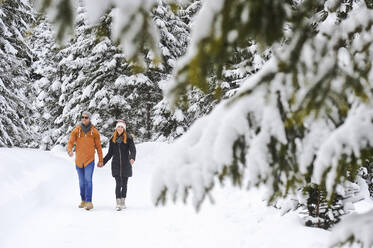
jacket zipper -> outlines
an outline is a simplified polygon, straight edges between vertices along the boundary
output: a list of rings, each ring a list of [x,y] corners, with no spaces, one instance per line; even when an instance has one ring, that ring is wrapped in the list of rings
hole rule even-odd
[[[118,144],[118,149],[120,161],[120,179],[122,176],[122,172],[121,174],[122,168],[121,154],[120,149],[120,144]]]

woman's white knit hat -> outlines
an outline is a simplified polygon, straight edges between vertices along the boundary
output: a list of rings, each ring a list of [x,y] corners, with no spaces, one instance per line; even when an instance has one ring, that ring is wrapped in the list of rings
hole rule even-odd
[[[116,125],[116,129],[117,128],[120,126],[124,128],[125,131],[126,129],[126,123],[122,120],[118,120]]]

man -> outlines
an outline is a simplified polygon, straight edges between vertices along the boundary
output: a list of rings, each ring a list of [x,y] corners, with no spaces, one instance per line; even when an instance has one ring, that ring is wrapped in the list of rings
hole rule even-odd
[[[77,173],[78,173],[80,189],[81,201],[79,208],[84,208],[87,210],[93,209],[92,198],[92,177],[94,169],[94,165],[95,149],[97,149],[99,160],[98,166],[101,167],[103,166],[103,160],[102,149],[100,139],[100,135],[97,129],[92,125],[90,121],[91,117],[91,113],[84,111],[81,116],[82,120],[81,124],[76,127],[72,132],[67,146],[67,152],[71,158],[73,154],[72,150],[75,143],[76,147],[76,158],[75,160]]]

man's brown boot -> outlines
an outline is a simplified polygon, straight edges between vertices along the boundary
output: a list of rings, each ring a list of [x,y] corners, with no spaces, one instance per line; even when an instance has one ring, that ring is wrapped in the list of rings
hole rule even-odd
[[[77,207],[82,208],[84,208],[86,203],[84,202],[86,201],[81,201],[80,205]]]
[[[90,210],[93,209],[93,205],[92,202],[86,202],[85,207],[86,210]]]

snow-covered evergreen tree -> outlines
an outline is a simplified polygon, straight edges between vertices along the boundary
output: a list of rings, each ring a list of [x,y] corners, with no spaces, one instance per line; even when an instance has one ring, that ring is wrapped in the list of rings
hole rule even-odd
[[[115,82],[114,98],[122,96],[127,101],[126,110],[123,116],[129,128],[130,132],[134,134],[139,140],[148,140],[152,137],[150,133],[152,124],[151,121],[152,109],[154,105],[162,96],[160,90],[156,81],[152,81],[148,76],[142,73],[131,75],[121,75]]]
[[[55,131],[56,127],[54,123],[57,118],[61,115],[63,107],[58,104],[58,102],[61,92],[61,85],[60,81],[62,76],[62,72],[57,70],[57,66],[60,59],[59,56],[58,49],[51,26],[42,16],[40,16],[32,29],[32,35],[28,37],[27,43],[29,44],[34,55],[32,66],[31,76],[33,81],[33,88],[35,89],[34,106],[36,110],[34,116],[37,126],[37,133],[41,136],[39,141],[43,149],[50,149],[56,142],[59,137]]]
[[[59,63],[58,69],[64,77],[54,80],[63,87],[59,101],[59,106],[54,108],[55,113],[63,111],[62,117],[56,117],[53,129],[53,136],[58,137],[58,143],[64,143],[70,126],[74,123],[81,110],[88,107],[92,112],[97,112],[98,119],[93,120],[101,127],[100,122],[107,120],[107,124],[103,124],[103,131],[107,136],[111,131],[113,122],[117,119],[123,119],[127,122],[129,130],[140,140],[148,140],[156,134],[162,133],[162,128],[152,125],[157,122],[152,121],[157,111],[155,107],[162,99],[160,84],[171,72],[176,60],[184,53],[188,43],[189,35],[189,27],[171,7],[162,1],[158,1],[152,12],[152,18],[160,33],[159,41],[161,60],[157,59],[153,51],[144,47],[142,53],[145,55],[142,66],[147,70],[139,69],[137,63],[127,63],[122,52],[117,48],[115,55],[102,51],[105,57],[100,60],[89,58],[96,56],[92,46],[97,32],[101,32],[100,38],[107,37],[106,42],[110,42],[113,10],[109,12],[98,27],[92,27],[87,24],[87,17],[83,12],[83,7],[78,12],[78,18],[76,31],[77,36],[62,49],[56,56],[63,60]],[[83,101],[79,95],[96,95],[98,90],[100,95],[106,94],[105,100],[95,104],[92,100],[87,107],[87,99]],[[118,66],[108,70],[99,69],[98,65],[115,56],[119,58]],[[93,70],[101,70],[102,75],[107,76],[101,87],[94,79]],[[80,67],[76,65],[77,59],[81,62],[85,60],[91,61],[92,66],[85,65],[87,69],[84,76]],[[72,88],[82,90],[83,94],[76,92]],[[72,75],[80,72],[80,77]],[[79,78],[79,83],[74,80]]]
[[[5,0],[0,2],[0,146],[37,146],[37,144],[33,126],[31,100],[33,93],[30,83],[30,67],[33,56],[25,40],[26,33],[33,20],[33,16],[31,8],[28,1],[14,0]]]
[[[172,140],[184,133],[191,124],[196,120],[209,113],[220,100],[232,97],[243,81],[249,76],[255,73],[261,68],[265,61],[269,59],[270,51],[260,52],[256,44],[252,41],[246,41],[248,47],[240,48],[234,45],[232,54],[224,65],[221,78],[217,78],[215,73],[212,71],[208,75],[208,86],[204,94],[199,88],[193,87],[183,97],[183,106],[174,108],[167,97],[157,104],[154,117],[154,121],[163,131],[160,136],[155,130],[153,138],[163,140]],[[201,1],[191,1],[188,5],[181,6],[177,13],[180,17],[188,26],[188,33],[194,23],[192,21],[193,17],[199,10],[201,6]],[[163,88],[168,84],[166,82],[162,84]],[[183,56],[186,51],[184,45]]]
[[[168,98],[164,98],[156,104],[153,109],[152,118],[153,127],[152,134],[152,140],[163,141],[171,141],[175,138],[181,135],[185,132],[188,127],[190,123],[181,109],[172,109],[172,104],[166,99]],[[166,80],[160,81],[159,84],[160,89],[163,89],[165,84],[167,84],[167,78]]]
[[[110,25],[111,19],[110,15],[105,15],[99,24],[95,26],[88,25],[84,8],[79,7],[76,28],[76,35],[65,48],[61,50],[59,56],[63,59],[59,62],[57,70],[62,74],[61,83],[61,93],[58,104],[63,107],[62,114],[54,121],[58,127],[57,132],[59,135],[58,143],[66,144],[70,132],[79,120],[81,115],[82,111],[86,110],[92,112],[92,121],[97,127],[101,133],[103,143],[106,144],[107,140],[111,136],[116,120],[123,118],[125,111],[130,111],[126,95],[116,95],[115,84],[116,80],[123,74],[128,74],[128,64],[124,58],[123,54],[118,48],[110,39]]]
[[[372,156],[372,117],[370,60],[371,56],[371,14],[370,6],[363,1],[346,2],[336,1],[302,1],[294,5],[277,1],[267,1],[248,6],[252,1],[224,1],[220,2],[206,1],[199,14],[196,22],[206,27],[205,32],[192,32],[192,41],[185,60],[178,64],[173,86],[169,90],[171,99],[181,103],[191,83],[204,90],[208,87],[208,68],[215,69],[210,64],[213,60],[218,62],[216,73],[224,66],[231,47],[230,40],[241,41],[250,36],[262,45],[270,45],[273,56],[254,76],[248,78],[232,100],[224,101],[215,107],[209,116],[197,121],[188,132],[174,144],[174,151],[165,163],[166,176],[162,177],[163,169],[155,176],[154,189],[155,202],[163,202],[166,196],[185,198],[188,191],[192,191],[194,203],[197,209],[215,183],[214,176],[228,177],[240,185],[244,180],[251,185],[267,185],[269,190],[269,201],[285,196],[298,187],[305,185],[308,177],[314,183],[325,186],[327,201],[335,199],[345,180],[355,180],[358,169],[364,160]],[[348,239],[352,233],[357,239],[372,242],[367,238],[349,228],[339,239]],[[288,24],[291,28],[283,33]],[[196,159],[195,150],[200,154]],[[227,15],[226,9],[232,10]]]
[[[370,161],[372,160],[367,160],[361,169],[361,176],[365,181],[368,187],[369,194],[372,198],[373,196],[373,163]]]
[[[163,1],[158,1],[158,5],[153,10],[155,24],[158,28],[160,33],[160,47],[164,62],[161,67],[162,74],[161,79],[157,81],[159,86],[158,87],[163,90],[175,65],[176,61],[185,54],[188,45],[190,41],[190,30],[191,20],[200,7],[200,0],[195,0],[184,6],[178,6],[174,9]],[[156,103],[152,112],[152,121],[153,125],[152,132],[152,140],[172,140],[184,133],[191,122],[186,115],[185,111],[181,109],[173,109],[168,99],[164,98]]]
[[[203,93],[220,95],[224,72],[236,49],[245,49],[251,40],[262,49],[271,48],[271,58],[255,73],[239,86],[233,97],[219,102],[208,115],[195,121],[191,128],[172,145],[163,167],[154,174],[153,192],[154,202],[158,204],[169,198],[187,200],[191,191],[193,203],[198,209],[218,179],[230,178],[234,184],[252,186],[265,185],[268,189],[268,201],[272,203],[276,199],[286,197],[291,192],[310,183],[324,186],[326,199],[333,200],[342,189],[346,189],[345,182],[358,179],[358,172],[364,161],[372,156],[373,136],[372,72],[371,67],[373,45],[372,30],[373,11],[371,2],[360,0],[353,1],[317,0],[293,1],[269,0],[260,1],[248,0],[205,0],[193,23],[190,44],[185,56],[177,61],[174,73],[166,90],[169,102],[182,106],[192,90],[199,88]],[[150,21],[150,12],[154,5],[153,0],[142,0],[131,4],[127,1],[111,1],[117,8],[114,22],[116,37],[121,36],[120,40],[128,58],[144,52],[145,37],[150,35],[147,47],[155,54],[154,44],[159,37]],[[373,243],[372,235],[362,230],[370,230],[373,225],[372,212],[357,216],[346,217],[344,222],[336,227],[334,242],[360,240],[370,247]]]
[[[326,191],[317,185],[313,184],[309,184],[304,188],[304,192],[306,195],[306,202],[302,206],[304,210],[300,213],[303,218],[306,226],[319,227],[319,228],[328,229],[340,221],[340,216],[346,213],[344,209],[343,199],[341,195],[337,195],[333,200],[333,202],[328,202]]]

